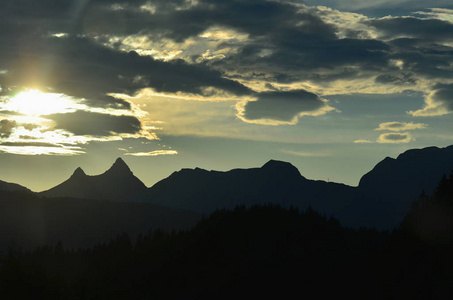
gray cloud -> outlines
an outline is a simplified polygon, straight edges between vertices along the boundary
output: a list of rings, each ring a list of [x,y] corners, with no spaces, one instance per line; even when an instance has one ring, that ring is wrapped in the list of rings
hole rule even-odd
[[[241,117],[248,121],[261,120],[274,120],[288,123],[292,123],[296,122],[297,117],[304,113],[311,115],[317,114],[321,110],[328,107],[324,101],[315,94],[302,90],[294,90],[292,91],[279,91],[265,92],[258,94],[258,99],[255,101],[250,101],[245,104],[241,113]]]
[[[407,132],[403,133],[389,133],[381,134],[378,139],[377,142],[380,143],[408,143],[414,140],[412,136],[408,133]]]
[[[388,84],[403,86],[408,85],[412,85],[416,84],[418,80],[415,78],[413,74],[409,73],[388,73],[390,74],[386,74],[378,75],[375,80],[377,83]]]
[[[437,19],[424,19],[413,17],[386,17],[388,18],[375,19],[367,21],[367,24],[375,27],[384,34],[385,37],[393,39],[399,37],[405,37],[418,38],[428,40],[453,40],[451,33],[453,30],[453,24],[449,22]]]
[[[375,27],[380,36],[362,35],[364,29],[350,28],[346,37],[339,37],[340,28],[329,20],[328,12],[303,6],[294,1],[232,0],[167,1],[123,0],[60,1],[50,0],[5,0],[0,3],[0,70],[8,70],[0,79],[3,94],[9,94],[23,87],[37,85],[49,87],[54,91],[85,99],[86,104],[98,107],[131,109],[129,102],[106,95],[110,93],[133,94],[147,87],[163,93],[187,93],[205,95],[208,87],[235,95],[257,95],[242,82],[261,80],[265,83],[286,84],[302,81],[323,85],[327,85],[339,80],[374,79],[382,85],[397,86],[415,86],[423,79],[450,80],[453,76],[453,48],[444,43],[452,39],[453,24],[435,18],[394,17],[367,19],[360,24]],[[130,35],[145,36],[157,44],[166,41],[183,42],[213,27],[226,28],[248,36],[247,40],[219,43],[213,51],[234,48],[236,52],[221,59],[199,62],[198,57],[186,57],[187,61],[179,60],[163,61],[120,50],[124,38]],[[258,94],[258,100],[246,103],[241,116],[246,120],[259,120],[265,118],[288,123],[303,112],[317,112],[328,106],[315,95],[301,90],[290,92],[267,92]],[[90,132],[89,127],[75,126],[59,118],[60,123],[78,132]],[[56,33],[68,33],[65,37],[51,37]],[[117,130],[134,131],[133,127],[121,127]],[[444,99],[440,101],[450,108],[451,103]],[[100,124],[107,120],[99,113]],[[97,133],[104,134],[109,131],[106,127]],[[395,61],[402,62],[399,66],[394,66]],[[443,96],[433,96],[434,101]]]
[[[0,121],[0,137],[4,138],[5,137],[9,137],[12,132],[13,129],[17,126],[17,122],[16,121],[12,121],[7,119],[4,119]]]
[[[449,112],[453,112],[453,84],[438,84],[433,88],[434,92],[432,96],[433,100],[437,103],[441,103],[447,108]]]
[[[436,116],[448,114],[453,112],[453,84],[438,84],[433,87],[431,92],[425,99],[425,107],[419,110],[415,111],[411,111],[408,113],[417,116]]]
[[[250,93],[249,89],[237,82],[223,78],[219,71],[210,70],[203,67],[190,65],[180,60],[169,62],[158,61],[148,57],[143,57],[133,52],[125,53],[103,47],[86,38],[70,37],[66,38],[47,38],[43,41],[37,43],[37,53],[32,55],[36,58],[29,64],[23,64],[29,54],[20,53],[21,49],[17,49],[17,55],[0,58],[0,68],[11,70],[1,78],[0,82],[7,86],[28,86],[38,83],[43,86],[48,86],[59,92],[73,96],[86,99],[87,104],[94,106],[129,109],[129,103],[123,100],[107,96],[106,93],[121,93],[132,94],[145,87],[151,87],[160,92],[183,92],[203,94],[203,88],[214,87],[231,93],[240,95]]]
[[[49,115],[45,117],[52,120],[57,123],[55,127],[57,129],[63,129],[78,135],[106,136],[125,133],[126,134],[135,134],[141,131],[141,123],[137,118],[130,116],[116,116],[105,114],[94,113],[82,111],[78,111],[74,113],[60,114]]]

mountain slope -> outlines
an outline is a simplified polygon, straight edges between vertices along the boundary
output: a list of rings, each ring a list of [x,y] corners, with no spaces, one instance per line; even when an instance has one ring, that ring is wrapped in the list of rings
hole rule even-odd
[[[100,175],[92,176],[86,175],[82,168],[77,168],[71,177],[64,182],[48,190],[39,193],[40,196],[49,197],[68,197],[90,199],[104,199],[122,201],[128,201],[132,199],[136,193],[140,193],[146,190],[146,186],[133,174],[125,162],[119,157],[109,170]]]
[[[30,193],[0,191],[0,253],[6,250],[12,240],[20,247],[24,249],[33,249],[38,246],[53,245],[60,241],[68,248],[90,247],[96,244],[105,242],[119,234],[126,233],[132,237],[136,237],[140,233],[144,234],[151,230],[163,229],[167,231],[192,228],[202,216],[196,213],[172,209],[145,203],[129,203],[116,201],[102,200],[65,198],[40,198],[36,194]]]
[[[421,149],[411,149],[401,154],[395,159],[388,157],[381,161],[369,172],[362,177],[359,184],[356,197],[352,207],[356,214],[346,214],[343,219],[352,224],[357,223],[380,228],[391,228],[399,225],[405,216],[410,212],[412,205],[422,192],[428,194],[432,194],[440,181],[444,174],[449,174],[453,169],[453,146],[443,148],[433,147],[429,147]]]
[[[432,193],[442,177],[443,174],[449,174],[453,169],[453,146],[443,148],[433,147],[429,147],[421,149],[411,149],[401,154],[395,159],[387,157],[361,178],[359,185],[359,189],[364,193],[369,193],[377,194],[381,196],[391,196],[397,191],[400,195],[402,191],[405,197],[417,197],[423,189],[428,194]]]
[[[30,192],[32,191],[25,187],[15,183],[11,183],[3,181],[0,180],[0,191],[16,191]]]

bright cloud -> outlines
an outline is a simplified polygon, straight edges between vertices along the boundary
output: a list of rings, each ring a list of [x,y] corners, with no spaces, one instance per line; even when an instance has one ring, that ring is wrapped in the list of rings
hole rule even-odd
[[[331,153],[321,152],[312,152],[296,151],[292,150],[282,149],[281,152],[283,153],[301,157],[329,157],[333,155]]]
[[[374,130],[381,131],[405,131],[410,130],[423,129],[427,128],[428,124],[419,123],[415,123],[409,122],[411,123],[397,122],[385,122],[387,123],[382,123],[378,125],[380,126]]]
[[[407,132],[403,133],[389,133],[381,134],[377,140],[378,143],[387,144],[395,144],[408,143],[414,140],[415,140],[412,136],[412,135]]]
[[[175,155],[179,153],[175,150],[154,150],[156,151],[146,152],[129,153],[125,153],[124,155],[135,156],[140,156],[138,157],[145,156],[151,156],[170,155]]]

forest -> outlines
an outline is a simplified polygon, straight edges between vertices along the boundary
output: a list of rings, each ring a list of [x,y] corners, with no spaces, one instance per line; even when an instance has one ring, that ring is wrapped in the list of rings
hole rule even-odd
[[[201,299],[230,299],[234,297],[308,297],[308,299],[346,296],[350,299],[450,299],[453,292],[453,175],[443,177],[433,195],[422,194],[399,227],[391,231],[379,231],[372,229],[352,229],[343,227],[337,219],[319,213],[310,208],[302,210],[274,205],[239,206],[232,210],[219,210],[203,218],[191,229],[175,231],[153,230],[134,238],[122,233],[107,242],[88,248],[70,248],[61,243],[40,247],[33,250],[21,250],[21,246],[12,242],[7,251],[0,257],[0,295],[5,299],[170,299],[178,297]]]

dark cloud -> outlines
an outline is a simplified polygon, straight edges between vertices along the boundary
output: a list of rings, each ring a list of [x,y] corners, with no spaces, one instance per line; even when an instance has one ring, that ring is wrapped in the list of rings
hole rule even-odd
[[[453,40],[452,31],[453,33],[453,24],[449,22],[437,19],[423,19],[412,17],[386,17],[388,18],[375,19],[367,21],[366,24],[373,26],[383,33],[386,38],[406,37],[419,38],[429,40]]]
[[[443,104],[443,105],[449,112],[453,112],[453,84],[437,84],[433,89],[433,93],[431,97],[434,102]]]
[[[249,89],[237,82],[223,78],[219,71],[210,70],[200,66],[190,65],[180,60],[166,62],[155,60],[150,57],[140,56],[134,52],[126,53],[103,47],[86,38],[70,37],[66,38],[48,38],[37,45],[37,53],[31,56],[17,48],[18,54],[0,57],[0,68],[11,70],[1,78],[0,82],[7,86],[33,86],[37,84],[50,87],[57,92],[62,92],[74,97],[85,98],[89,105],[95,106],[130,109],[129,103],[123,100],[107,96],[106,93],[121,93],[132,94],[145,87],[151,87],[160,92],[182,92],[203,94],[204,88],[212,87],[238,95],[249,94]]]
[[[388,133],[390,134],[386,134],[385,136],[387,140],[391,140],[396,141],[403,140],[407,139],[408,135],[404,133],[400,134],[401,133]]]
[[[302,90],[296,90],[292,91],[287,91],[265,92],[258,94],[258,100],[249,102],[245,105],[244,110],[243,117],[248,120],[256,120],[265,119],[276,120],[286,122],[290,122],[299,115],[304,112],[314,112],[326,106],[326,104],[315,94]]]
[[[179,91],[199,93],[202,86],[211,86],[238,94],[248,93],[246,89],[237,83],[222,78],[222,74],[208,69],[213,68],[231,73],[265,72],[273,75],[275,82],[284,75],[288,82],[303,80],[328,81],[353,77],[360,73],[363,78],[366,72],[380,70],[388,64],[387,54],[388,46],[380,41],[359,39],[337,39],[337,27],[323,21],[314,11],[285,2],[254,0],[202,0],[188,8],[186,1],[149,1],[155,8],[155,13],[151,15],[148,11],[139,9],[147,1],[92,1],[80,11],[80,17],[72,18],[76,31],[65,30],[73,33],[91,36],[108,35],[125,35],[136,34],[149,35],[152,40],[158,40],[164,37],[180,42],[190,37],[196,36],[212,26],[226,27],[249,35],[249,42],[236,45],[241,51],[233,57],[203,66],[188,66],[183,63],[165,63],[135,58],[126,59],[116,52],[110,53],[105,49],[93,49],[94,45],[82,39],[61,42],[60,51],[69,47],[73,49],[63,59],[77,59],[79,68],[69,65],[67,70],[80,81],[74,84],[78,90],[82,87],[90,92],[90,97],[101,97],[99,92],[105,92],[105,85],[118,87],[116,92],[132,92],[144,86],[132,81],[137,76],[143,76],[151,87],[169,92]],[[59,12],[63,16],[68,16],[77,4],[58,6],[49,1],[44,6]],[[117,62],[127,61],[125,71],[134,74],[119,74]],[[96,17],[91,21],[100,23],[88,26],[86,19],[90,14]],[[62,76],[63,80],[70,85],[75,79]],[[97,88],[94,92],[86,82],[94,82]],[[65,27],[57,26],[52,31],[64,31]],[[115,9],[113,4],[117,4],[123,9]],[[102,99],[109,103],[114,99]],[[219,47],[227,47],[232,45],[223,44]],[[126,75],[120,80],[117,75]],[[120,106],[127,103],[119,102]],[[121,29],[117,24],[123,24]]]
[[[364,0],[360,1],[354,0],[322,0],[321,2],[318,0],[304,0],[303,2],[309,5],[323,5],[345,11],[357,12],[372,17],[401,16],[410,15],[416,11],[424,10],[427,6],[432,7],[440,7],[453,9],[453,6],[450,0],[432,0],[428,2],[425,0],[410,0],[410,3],[406,0],[386,1],[370,1]]]
[[[408,113],[414,116],[438,116],[447,114],[453,112],[453,84],[437,84],[432,87],[430,92],[425,98],[425,107],[416,111],[409,111]]]
[[[375,80],[376,80],[377,83],[387,84],[400,85],[412,85],[416,84],[417,80],[412,73],[396,73],[390,74],[392,73],[388,74],[384,74],[377,76]]]
[[[418,77],[432,79],[444,78],[449,79],[453,77],[453,69],[450,67],[453,62],[453,48],[445,45],[436,44],[436,43],[422,39],[410,38],[403,38],[399,39],[393,40],[389,43],[394,47],[389,58],[403,62],[402,66],[404,74],[411,74],[412,77]]]
[[[307,34],[300,30],[294,29],[276,33],[275,36],[270,35],[265,39],[256,40],[244,47],[238,55],[213,63],[214,66],[230,72],[239,72],[246,74],[252,70],[257,73],[261,72],[273,75],[273,81],[280,82],[283,76],[285,82],[295,82],[303,80],[309,80],[317,82],[332,81],[356,77],[360,72],[362,77],[378,72],[388,66],[388,54],[389,46],[382,42],[374,40],[342,39],[330,38],[316,32]],[[264,56],[261,54],[269,48],[269,54]]]
[[[9,137],[15,127],[17,127],[17,122],[15,121],[10,120],[6,119],[4,119],[0,121],[0,137],[4,138],[5,137]]]
[[[74,112],[76,113],[58,114],[52,114],[45,117],[52,120],[57,123],[55,127],[57,129],[63,129],[78,135],[103,136],[108,136],[118,134],[135,134],[141,131],[141,124],[139,120],[132,116],[118,116],[81,111]]]
[[[255,95],[254,91],[242,84],[240,80],[255,80],[270,84],[309,81],[323,85],[340,80],[375,79],[377,83],[389,85],[416,85],[420,79],[453,79],[453,49],[444,43],[452,40],[453,24],[435,18],[393,17],[370,19],[363,23],[377,29],[381,36],[374,39],[364,37],[364,29],[342,29],[327,20],[330,12],[295,4],[290,1],[240,0],[201,0],[197,1],[135,0],[78,0],[68,1],[46,0],[4,0],[0,4],[0,70],[8,70],[0,79],[3,92],[11,93],[23,87],[44,86],[53,91],[84,99],[87,105],[108,108],[131,109],[129,102],[107,95],[111,93],[122,93],[131,95],[147,87],[163,93],[188,93],[209,96],[207,90],[218,90],[236,95]],[[187,58],[190,63],[182,60],[163,61],[120,50],[125,37],[136,34],[146,37],[155,44],[166,41],[183,42],[213,27],[230,29],[248,36],[247,40],[224,42],[211,51],[234,48],[236,52],[223,58],[199,63],[198,57]],[[314,112],[327,105],[316,95],[300,90],[289,92],[269,92],[258,94],[258,100],[245,104],[244,118],[250,120],[269,119],[287,122],[303,112]],[[59,117],[59,123],[76,132],[93,132],[89,125],[73,125]],[[92,119],[96,116],[108,123],[103,115],[86,113],[85,118]],[[133,127],[120,127],[117,132],[135,132]],[[106,125],[97,134],[103,135],[111,131]],[[55,33],[67,33],[66,37],[50,37]],[[114,36],[118,39],[114,44],[110,38]],[[121,124],[134,124],[127,121]],[[397,67],[395,61],[401,62]]]

